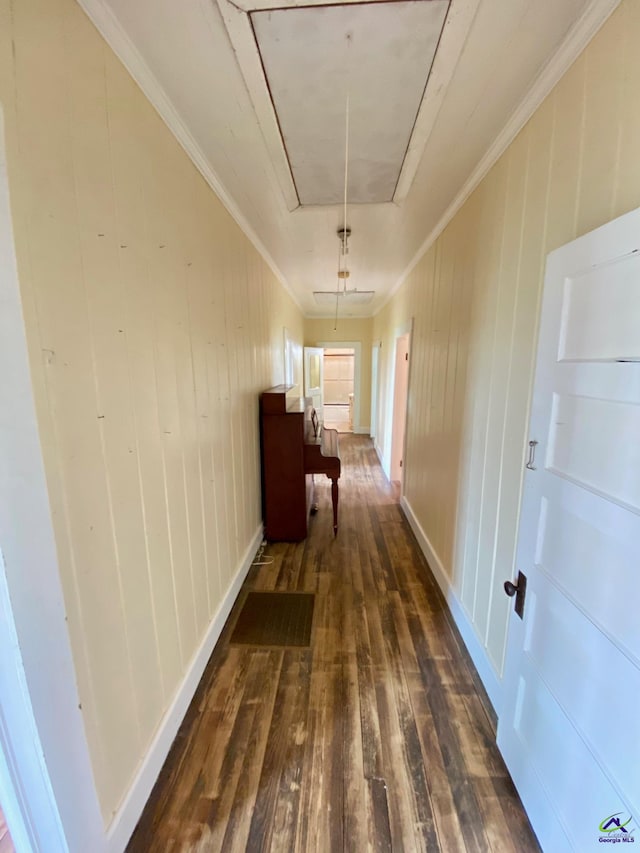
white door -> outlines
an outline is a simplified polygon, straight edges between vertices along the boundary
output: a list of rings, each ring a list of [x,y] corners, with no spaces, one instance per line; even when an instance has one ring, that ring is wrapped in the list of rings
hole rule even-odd
[[[304,347],[304,377],[305,397],[311,397],[315,408],[321,423],[323,420],[323,373],[324,349],[321,347]]]
[[[396,339],[396,350],[394,382],[394,396],[391,453],[390,480],[402,482],[404,461],[409,366],[410,334],[406,333]]]
[[[606,841],[640,842],[640,258],[640,210],[627,215],[553,252],[548,257],[530,432],[533,462],[526,472],[516,566],[527,578],[523,620],[512,611],[504,683],[505,695],[498,728],[498,743],[544,851],[598,851]]]
[[[377,428],[378,408],[377,404],[378,392],[378,369],[380,345],[377,342],[372,348],[372,371],[371,394],[370,432],[370,437],[375,440],[377,433]]]

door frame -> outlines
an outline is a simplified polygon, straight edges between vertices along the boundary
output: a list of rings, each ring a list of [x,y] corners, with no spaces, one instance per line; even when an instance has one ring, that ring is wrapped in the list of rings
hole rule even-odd
[[[0,506],[0,637],[0,764],[3,804],[10,832],[24,849],[89,850],[102,851],[105,846],[104,825],[98,802],[78,694],[60,575],[33,393],[11,215],[3,113],[0,106],[0,365],[11,365],[10,370],[0,370],[0,388],[5,416],[0,416]]]
[[[407,418],[409,391],[409,381],[411,338],[411,332],[407,331],[396,337],[393,356],[394,372],[394,380],[391,439],[390,462],[390,480],[400,483],[400,492],[404,494]],[[405,352],[406,370],[401,370],[402,359],[400,359],[400,352]],[[401,460],[399,467],[395,468],[395,460],[398,456]],[[401,345],[402,341],[406,341],[406,347]],[[402,383],[399,376],[403,376]]]
[[[46,766],[29,695],[11,604],[3,555],[0,550],[0,803],[15,847],[19,850],[39,852],[42,839],[48,839],[57,850],[68,850],[67,843]]]
[[[303,396],[306,398],[312,398],[315,409],[321,422],[323,422],[324,398],[324,347],[312,347],[304,345],[303,350]],[[311,386],[309,382],[309,378],[311,359],[314,355],[319,356],[320,360],[319,376],[320,382],[319,386]]]
[[[354,413],[353,434],[368,434],[368,428],[362,428],[360,419],[361,411],[361,371],[362,345],[360,341],[319,341],[314,345],[325,349],[346,348],[352,348],[354,351]]]
[[[375,440],[377,433],[378,405],[378,385],[379,359],[381,344],[382,342],[378,341],[372,345],[371,380],[371,408],[369,433],[371,438]]]
[[[414,317],[410,318],[395,328],[392,336],[393,346],[386,362],[387,379],[385,383],[389,391],[387,399],[391,401],[391,405],[386,405],[384,413],[384,421],[382,425],[383,446],[382,454],[378,453],[384,473],[391,481],[391,468],[393,441],[394,415],[394,406],[396,386],[396,374],[395,363],[397,343],[399,338],[408,335],[409,371],[407,377],[407,387],[405,421],[403,440],[406,455],[406,442],[408,422],[408,410],[411,382],[411,371],[413,336]]]

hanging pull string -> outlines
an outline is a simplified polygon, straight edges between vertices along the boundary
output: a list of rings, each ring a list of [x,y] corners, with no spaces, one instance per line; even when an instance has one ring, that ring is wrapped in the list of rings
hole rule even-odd
[[[345,115],[345,159],[344,182],[344,206],[343,225],[342,252],[344,260],[344,269],[346,272],[347,266],[346,260],[347,246],[347,213],[348,181],[349,145],[350,98],[347,93]],[[346,291],[346,276],[344,279],[344,288]]]
[[[334,331],[337,331],[338,311],[339,293],[340,283],[340,279],[339,274],[341,262],[341,257],[342,251],[340,246],[338,253],[338,273],[336,289],[336,303],[335,310],[334,327]]]
[[[347,242],[347,216],[348,194],[348,172],[349,150],[349,134],[350,102],[349,95],[347,93],[345,115],[345,158],[344,181],[344,199],[343,222],[340,252],[339,256],[338,273],[336,295],[336,302],[334,326],[334,330],[337,330],[339,298],[340,282],[340,272],[342,268],[346,272],[347,266],[346,262]],[[346,291],[346,274],[343,279],[343,290]],[[344,259],[344,263],[340,262]]]
[[[343,256],[346,256],[347,240],[347,207],[348,185],[349,145],[350,105],[349,79],[350,73],[350,49],[352,36],[352,32],[347,32],[346,37],[345,75],[347,83],[346,90],[345,123],[345,157],[344,180],[344,207],[343,230]],[[346,268],[346,259],[345,261],[345,270]]]
[[[344,269],[346,273],[347,228],[347,204],[348,182],[349,138],[350,101],[349,92],[349,50],[351,42],[352,34],[347,31],[346,38],[346,52],[345,75],[347,82],[346,106],[345,111],[345,158],[344,181],[344,202],[343,221],[341,243],[341,254],[339,258],[338,273],[336,293],[336,304],[335,313],[334,330],[337,330],[338,313],[339,305],[340,277],[341,265],[340,258],[344,258]],[[346,274],[343,279],[344,284],[343,288],[346,292]]]

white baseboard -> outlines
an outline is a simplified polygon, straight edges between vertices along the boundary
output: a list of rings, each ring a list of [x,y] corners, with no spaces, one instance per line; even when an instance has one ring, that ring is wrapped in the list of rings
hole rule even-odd
[[[457,595],[438,556],[413,511],[406,497],[402,495],[401,506],[425,557],[444,596],[454,621],[460,633],[490,700],[497,715],[500,715],[502,695],[502,685],[475,630],[467,612]]]
[[[379,445],[374,438],[374,448],[378,457],[383,472],[388,479],[387,473],[385,469],[385,465],[383,457],[383,453]]]
[[[167,710],[129,790],[106,832],[106,848],[109,853],[122,853],[126,846],[140,817],[202,676],[205,668],[250,567],[263,536],[262,523],[254,534],[235,575],[192,660],[171,704]]]
[[[369,435],[370,433],[370,427],[368,426],[362,426],[360,427],[356,427],[353,429],[353,433],[356,434]]]

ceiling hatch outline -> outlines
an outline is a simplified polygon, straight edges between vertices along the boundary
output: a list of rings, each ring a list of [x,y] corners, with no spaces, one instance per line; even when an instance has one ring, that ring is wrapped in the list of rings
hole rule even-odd
[[[426,86],[448,7],[448,0],[396,0],[392,2],[317,6],[254,12],[249,16],[299,199],[304,206],[333,205],[340,203],[343,195],[345,112],[347,97],[349,101],[349,197],[354,204],[383,203],[392,201]]]
[[[250,96],[276,178],[289,210],[314,208],[315,204],[301,203],[296,186],[282,128],[277,114],[252,19],[253,13],[297,11],[332,8],[406,5],[438,7],[444,10],[434,50],[424,74],[423,89],[416,115],[412,116],[411,125],[400,160],[401,164],[392,192],[386,201],[372,203],[401,203],[409,191],[470,28],[481,0],[459,0],[452,5],[449,0],[376,0],[364,3],[359,0],[347,0],[339,4],[327,4],[325,0],[242,0],[216,0],[220,10]],[[336,144],[332,153],[338,166],[334,171],[337,176],[341,175],[343,166],[342,145]],[[343,113],[347,93],[346,82],[343,91],[331,92]]]

